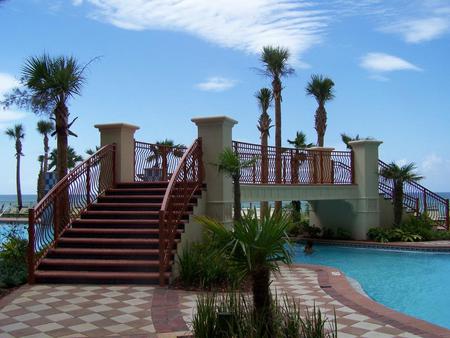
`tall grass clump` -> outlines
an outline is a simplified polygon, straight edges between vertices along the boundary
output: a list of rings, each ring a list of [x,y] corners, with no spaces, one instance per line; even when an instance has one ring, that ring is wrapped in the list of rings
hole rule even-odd
[[[255,311],[250,298],[242,293],[218,294],[211,293],[199,296],[197,303],[197,311],[193,317],[192,328],[196,338],[208,338],[212,337],[221,338],[337,338],[336,315],[332,321],[325,317],[320,310],[314,306],[311,310],[305,307],[303,317],[301,313],[301,308],[298,302],[286,296],[279,302],[276,296],[272,301],[271,314],[273,321],[270,333],[266,330],[268,323],[261,321]]]

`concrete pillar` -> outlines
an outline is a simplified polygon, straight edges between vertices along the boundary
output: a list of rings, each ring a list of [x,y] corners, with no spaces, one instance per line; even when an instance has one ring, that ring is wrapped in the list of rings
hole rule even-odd
[[[314,184],[329,184],[333,183],[333,165],[332,161],[331,154],[334,148],[322,147],[312,147],[307,150],[311,150],[312,158],[309,164],[310,182]]]
[[[206,201],[206,215],[216,219],[225,224],[232,224],[232,207],[233,203],[232,182],[231,178],[224,173],[219,171],[216,165],[218,161],[219,154],[227,147],[232,147],[232,128],[238,122],[226,116],[215,116],[209,117],[194,118],[190,120],[198,126],[198,137],[202,137],[203,156],[203,160],[205,168],[205,181],[207,186]]]
[[[100,145],[102,146],[113,143],[116,143],[116,182],[129,182],[134,181],[134,158],[135,154],[134,145],[134,132],[140,128],[138,126],[122,123],[115,123],[111,124],[98,124],[93,127],[99,129],[100,135]]]
[[[383,142],[374,140],[359,140],[350,142],[349,143],[354,153],[354,165],[355,185],[357,183],[358,199],[353,201],[355,216],[354,226],[352,228],[352,236],[356,239],[366,239],[366,235],[369,228],[380,226],[380,212],[378,187],[379,183],[378,170],[378,151],[379,145]]]

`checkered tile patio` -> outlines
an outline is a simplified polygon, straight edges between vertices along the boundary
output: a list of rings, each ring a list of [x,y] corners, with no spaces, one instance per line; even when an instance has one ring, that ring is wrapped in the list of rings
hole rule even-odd
[[[77,285],[33,285],[20,288],[0,301],[0,337],[42,338],[55,337],[168,337],[167,333],[176,332],[180,334],[188,332],[197,297],[195,293],[148,286],[99,286]],[[433,328],[425,334],[419,334],[414,328],[414,320],[410,319],[410,326],[395,320],[389,320],[382,315],[368,316],[368,311],[361,305],[365,300],[349,304],[354,299],[365,298],[350,289],[353,294],[349,301],[342,295],[346,292],[337,293],[339,288],[330,288],[333,292],[327,291],[334,278],[345,278],[336,271],[325,271],[329,279],[324,278],[324,272],[322,268],[294,265],[291,269],[284,267],[271,286],[279,294],[287,293],[300,300],[301,304],[311,306],[315,304],[330,318],[336,310],[339,334],[341,338],[362,337],[375,337],[379,338],[398,337],[450,337],[450,332],[445,330],[433,332]]]

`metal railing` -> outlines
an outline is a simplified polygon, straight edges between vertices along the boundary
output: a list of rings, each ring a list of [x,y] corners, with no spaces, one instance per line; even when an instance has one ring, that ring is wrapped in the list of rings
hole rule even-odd
[[[202,145],[200,137],[185,152],[172,175],[167,188],[160,211],[159,218],[159,242],[160,274],[160,284],[165,285],[165,275],[169,268],[176,235],[181,221],[187,210],[189,202],[194,195],[202,187],[203,181],[203,174],[204,172],[202,158]]]
[[[72,170],[63,178],[38,202],[34,208],[29,209],[28,219],[29,221],[28,233],[29,237],[28,252],[28,274],[29,283],[34,283],[34,273],[40,262],[50,248],[52,248],[65,229],[70,226],[71,222],[79,217],[81,213],[85,210],[106,190],[114,186],[116,181],[115,172],[115,145],[111,144],[103,147],[87,159]]]
[[[186,150],[186,147],[173,147],[157,144],[147,143],[139,141],[135,141],[134,172],[135,172],[134,177],[135,181],[165,181],[170,180],[171,176],[174,172],[179,162]]]
[[[240,182],[246,184],[294,184],[305,185],[324,184],[345,185],[354,183],[353,164],[353,153],[350,151],[324,151],[305,149],[285,148],[281,148],[281,157],[282,173],[281,182],[277,182],[276,171],[276,162],[277,148],[270,146],[264,147],[258,144],[253,144],[235,141],[233,141],[233,149],[239,156],[241,160],[248,160],[255,159],[254,164],[250,167],[242,169]]]
[[[403,204],[408,212],[412,212],[416,215],[427,214],[436,224],[449,230],[449,200],[433,192],[414,181],[405,181],[403,188]],[[388,179],[379,174],[379,191],[387,198],[392,199],[394,192],[394,183],[392,179]],[[389,167],[389,165],[379,159],[379,172]]]

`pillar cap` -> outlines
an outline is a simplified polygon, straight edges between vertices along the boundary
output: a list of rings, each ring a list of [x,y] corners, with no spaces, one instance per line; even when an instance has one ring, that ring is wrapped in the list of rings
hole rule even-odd
[[[350,141],[349,144],[351,146],[357,145],[356,146],[368,144],[374,145],[378,145],[377,146],[383,143],[383,141],[375,140],[357,140],[353,141]]]
[[[206,117],[196,117],[191,119],[191,121],[197,125],[216,124],[229,124],[234,125],[238,123],[238,121],[231,118],[227,116],[210,116]]]
[[[137,130],[141,128],[138,126],[126,123],[110,123],[108,124],[98,124],[94,125],[94,127],[100,130],[113,129],[130,129]]]

